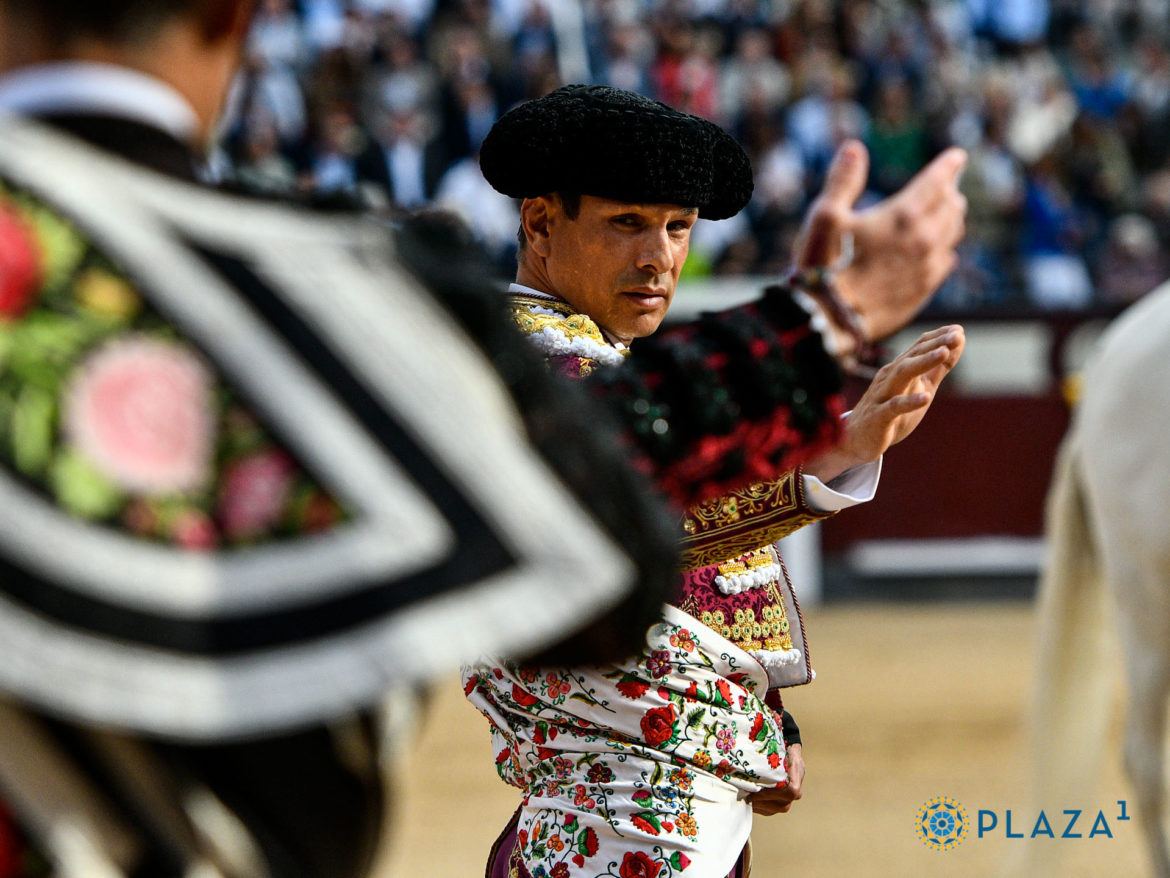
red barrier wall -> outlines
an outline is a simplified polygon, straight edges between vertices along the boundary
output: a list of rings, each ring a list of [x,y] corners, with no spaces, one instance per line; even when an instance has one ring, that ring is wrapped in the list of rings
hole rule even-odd
[[[958,537],[993,535],[1038,536],[1042,533],[1044,504],[1056,450],[1069,422],[1069,410],[1060,396],[1026,397],[976,397],[957,395],[941,395],[914,434],[886,454],[878,497],[872,502],[850,510],[823,524],[823,546],[828,552],[844,549],[857,540]]]

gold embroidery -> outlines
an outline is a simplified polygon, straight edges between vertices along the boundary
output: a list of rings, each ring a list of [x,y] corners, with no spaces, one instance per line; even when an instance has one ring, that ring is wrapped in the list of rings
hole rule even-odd
[[[683,569],[690,569],[722,563],[770,544],[805,525],[829,517],[830,513],[815,513],[803,501],[800,470],[787,472],[776,481],[755,483],[739,490],[704,502],[688,510],[683,521],[684,536],[680,539]]]
[[[794,647],[779,579],[772,579],[760,586],[766,597],[766,603],[757,610],[750,607],[728,607],[726,613],[722,610],[700,610],[694,595],[688,595],[678,607],[744,650],[788,651]],[[770,546],[722,562],[717,566],[721,575],[740,573],[775,563],[778,559]],[[739,596],[728,596],[727,601],[744,600]]]
[[[517,326],[526,334],[535,334],[547,328],[552,328],[562,333],[569,339],[580,338],[587,338],[602,346],[608,346],[608,342],[595,322],[584,314],[574,314],[565,316],[534,313],[521,306],[514,306],[513,311],[513,318]]]

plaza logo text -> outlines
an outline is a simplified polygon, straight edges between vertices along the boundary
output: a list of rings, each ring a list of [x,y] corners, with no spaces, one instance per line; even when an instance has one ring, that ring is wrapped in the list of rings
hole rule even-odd
[[[1011,810],[979,809],[976,813],[974,838],[997,837],[1012,839],[1037,838],[1064,839],[1112,839],[1119,825],[1131,819],[1126,800],[1116,800],[1117,809],[1100,809],[1095,812],[1072,808],[1050,813],[1043,810],[1033,814],[1025,814]],[[939,851],[953,850],[971,835],[972,825],[965,808],[952,797],[938,796],[927,801],[915,814],[915,831],[926,846]]]

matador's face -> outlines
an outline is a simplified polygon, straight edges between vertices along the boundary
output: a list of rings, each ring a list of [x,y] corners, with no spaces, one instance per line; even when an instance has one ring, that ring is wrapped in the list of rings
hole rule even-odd
[[[697,208],[668,204],[639,204],[581,195],[579,212],[574,219],[565,214],[562,206],[550,210],[546,267],[554,292],[593,320],[610,335],[623,342],[652,334],[663,321],[673,297],[679,276],[688,254],[691,230],[698,217]]]

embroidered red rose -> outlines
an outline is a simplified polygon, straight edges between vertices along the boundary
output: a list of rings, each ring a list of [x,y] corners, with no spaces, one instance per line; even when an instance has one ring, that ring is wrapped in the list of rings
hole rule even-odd
[[[38,287],[40,280],[40,252],[27,226],[17,213],[7,208],[0,208],[0,316],[9,318],[19,316],[29,304]]]
[[[539,699],[516,684],[513,684],[511,696],[513,701],[522,706],[528,707],[536,704]]]
[[[643,851],[626,852],[619,870],[620,878],[657,878],[663,864],[654,862],[652,858]]]
[[[563,862],[561,862],[554,865],[550,873],[550,878],[568,878],[570,873],[567,864]]]
[[[510,748],[505,748],[496,756],[495,761],[497,765],[501,764],[507,761],[511,758],[511,752]]]
[[[586,828],[582,842],[586,856],[592,857],[597,853],[599,845],[599,840],[594,828]]]
[[[655,747],[663,744],[673,736],[676,716],[674,704],[663,707],[650,709],[643,716],[640,723],[644,738],[648,745]]]
[[[777,768],[780,763],[780,756],[776,753],[770,753],[767,757],[768,763],[771,768]]]
[[[635,699],[644,695],[649,688],[649,684],[632,677],[629,677],[617,683],[617,690],[625,697]]]

